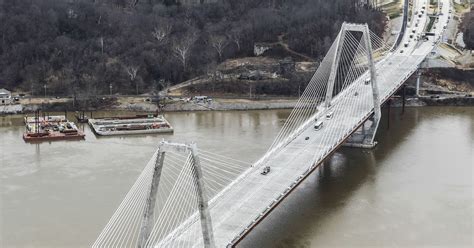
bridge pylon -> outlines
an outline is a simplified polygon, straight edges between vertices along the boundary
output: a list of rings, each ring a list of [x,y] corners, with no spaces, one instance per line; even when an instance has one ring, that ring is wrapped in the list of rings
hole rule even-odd
[[[366,148],[370,149],[375,147],[377,143],[375,139],[376,132],[378,128],[381,117],[381,101],[380,103],[378,84],[377,75],[373,55],[373,51],[369,27],[367,24],[357,24],[343,23],[341,30],[341,32],[358,32],[362,33],[363,41],[364,46],[366,51],[370,77],[369,78],[372,92],[373,108],[374,113],[367,121],[362,124],[361,129],[359,133],[354,133],[346,142],[343,146],[362,148]],[[366,127],[368,122],[371,126]]]
[[[161,178],[161,173],[163,169],[163,163],[166,151],[188,154],[190,154],[192,159],[193,173],[194,183],[196,186],[198,204],[203,240],[204,248],[215,248],[215,244],[212,223],[208,205],[209,203],[205,186],[204,179],[196,143],[188,144],[174,143],[163,141],[159,144],[153,172],[152,179],[146,203],[139,235],[138,238],[138,247],[141,248],[150,246],[147,243],[154,225],[154,212],[158,189]]]

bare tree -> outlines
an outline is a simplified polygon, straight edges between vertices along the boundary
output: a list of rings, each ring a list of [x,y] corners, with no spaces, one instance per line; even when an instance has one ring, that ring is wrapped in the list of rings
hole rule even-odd
[[[139,69],[139,67],[137,66],[128,66],[124,68],[126,69],[126,71],[129,76],[132,83],[135,82],[136,88],[136,92],[137,96],[139,94],[138,87],[138,81],[136,81],[137,73]]]
[[[210,37],[210,42],[212,46],[217,52],[219,57],[219,61],[223,60],[222,59],[222,56],[225,48],[228,44],[228,40],[227,37],[219,35],[214,35]]]
[[[186,71],[187,67],[187,58],[188,60],[190,54],[190,50],[192,46],[195,42],[197,37],[197,34],[193,32],[194,33],[189,33],[186,35],[180,40],[175,42],[175,44],[173,47],[173,53],[176,58],[180,61],[183,67],[183,70]]]
[[[130,5],[131,8],[135,8],[136,6],[139,2],[139,0],[131,0]]]
[[[104,51],[104,39],[105,38],[101,37],[99,39],[99,44],[101,47],[101,52],[103,55]]]
[[[157,26],[152,33],[152,36],[160,43],[161,43],[165,42],[171,33],[172,27],[172,25],[170,24],[162,24],[164,25]]]
[[[241,47],[241,32],[240,32],[236,29],[232,29],[227,35],[230,41],[236,45],[237,47],[237,49],[240,53]]]
[[[192,13],[190,9],[191,8],[186,8],[185,11],[184,20],[185,24],[191,27],[193,26],[193,20]]]

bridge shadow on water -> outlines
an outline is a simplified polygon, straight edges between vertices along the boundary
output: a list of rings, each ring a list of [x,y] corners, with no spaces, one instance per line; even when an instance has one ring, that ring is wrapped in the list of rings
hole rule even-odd
[[[388,113],[387,109],[382,110],[383,116],[376,140],[380,143],[374,150],[368,150],[349,148],[339,148],[337,152],[316,170],[300,185],[274,210],[239,243],[236,247],[313,247],[309,237],[316,236],[324,230],[325,226],[332,216],[338,216],[343,208],[347,207],[355,193],[364,185],[374,184],[380,165],[391,153],[397,147],[408,137],[418,121],[418,109],[407,109],[402,116],[401,109],[392,108],[390,112],[390,126],[387,121]]]

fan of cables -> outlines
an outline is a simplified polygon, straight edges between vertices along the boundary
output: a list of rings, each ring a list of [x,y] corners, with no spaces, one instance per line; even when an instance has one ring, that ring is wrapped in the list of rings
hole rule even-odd
[[[165,151],[163,165],[157,191],[153,217],[153,225],[144,247],[152,247],[158,245],[162,247],[189,247],[203,242],[200,225],[192,225],[199,220],[199,203],[195,161],[191,153],[181,153],[173,151]],[[138,246],[140,233],[143,223],[147,200],[149,196],[158,150],[148,163],[141,174],[92,247],[125,247]],[[201,169],[204,180],[204,191],[207,199],[212,199],[243,172],[250,167],[250,163],[200,149],[199,156]],[[191,233],[186,240],[177,238],[183,228],[193,228],[186,233]]]

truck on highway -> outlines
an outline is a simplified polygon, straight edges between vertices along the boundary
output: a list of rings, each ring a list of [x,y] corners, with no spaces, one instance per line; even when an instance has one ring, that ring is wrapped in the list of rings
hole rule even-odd
[[[323,126],[323,122],[321,121],[317,121],[315,125],[314,124],[314,128],[316,131],[321,129]]]

